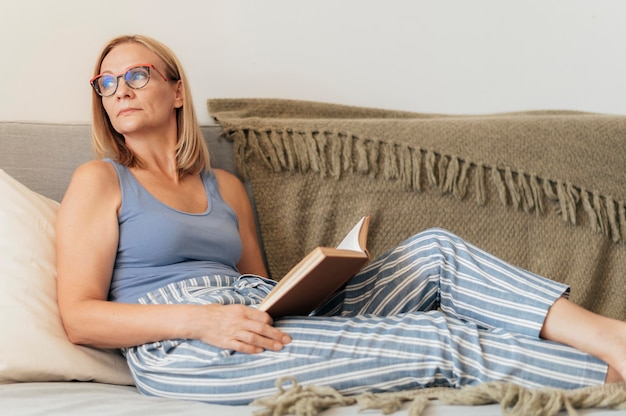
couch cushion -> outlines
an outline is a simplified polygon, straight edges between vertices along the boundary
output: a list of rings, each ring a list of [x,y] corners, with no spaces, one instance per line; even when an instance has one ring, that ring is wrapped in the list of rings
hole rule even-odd
[[[25,187],[5,172],[0,169],[0,264],[0,340],[0,383],[40,381],[61,381],[70,380],[93,381],[116,384],[134,384],[125,361],[118,351],[102,350],[72,344],[68,341],[62,325],[56,301],[55,234],[54,226],[58,203],[42,196]]]

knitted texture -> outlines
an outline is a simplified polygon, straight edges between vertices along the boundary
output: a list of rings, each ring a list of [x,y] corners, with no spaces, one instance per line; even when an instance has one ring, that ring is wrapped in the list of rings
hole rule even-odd
[[[361,215],[371,214],[369,249],[374,258],[407,237],[428,227],[443,227],[511,263],[572,286],[572,300],[593,311],[626,320],[626,287],[623,283],[623,272],[626,268],[626,117],[565,111],[541,111],[471,116],[424,114],[299,101],[268,99],[209,99],[209,111],[223,127],[226,137],[234,142],[237,167],[241,175],[250,180],[270,274],[278,280],[311,249],[319,245],[336,245]]]
[[[479,406],[499,403],[505,416],[554,416],[565,410],[569,416],[577,415],[576,409],[602,408],[626,410],[626,383],[619,383],[571,390],[549,389],[527,389],[510,383],[492,382],[460,389],[444,388],[419,389],[392,393],[370,393],[353,396],[344,396],[329,387],[307,386],[300,385],[294,378],[287,377],[277,380],[278,391],[276,395],[255,400],[251,405],[263,407],[255,412],[255,416],[278,416],[283,415],[314,416],[327,409],[334,407],[358,404],[361,411],[365,410],[378,409],[383,414],[391,414],[401,409],[408,402],[407,412],[408,416],[420,416],[433,400],[437,400],[443,404]]]

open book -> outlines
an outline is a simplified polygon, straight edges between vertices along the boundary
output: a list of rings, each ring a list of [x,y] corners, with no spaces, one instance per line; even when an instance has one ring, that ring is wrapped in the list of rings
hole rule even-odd
[[[341,287],[366,264],[369,258],[369,254],[366,247],[370,216],[365,216],[359,221],[336,248],[324,247],[318,247],[313,250],[285,275],[260,304],[259,309],[268,312],[272,317],[307,315],[311,312]]]

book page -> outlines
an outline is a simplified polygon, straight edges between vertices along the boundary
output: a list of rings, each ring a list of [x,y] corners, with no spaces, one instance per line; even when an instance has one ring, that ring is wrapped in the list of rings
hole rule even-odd
[[[363,249],[359,243],[359,237],[362,225],[366,218],[367,217],[363,217],[344,238],[341,242],[337,247],[339,249],[357,251],[363,251]]]

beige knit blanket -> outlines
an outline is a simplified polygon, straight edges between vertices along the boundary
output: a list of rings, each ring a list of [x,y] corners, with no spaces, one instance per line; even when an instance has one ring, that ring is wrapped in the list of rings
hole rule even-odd
[[[545,111],[469,116],[421,114],[320,103],[269,99],[217,99],[208,101],[209,112],[223,126],[225,137],[234,141],[237,169],[250,181],[270,275],[277,280],[316,245],[336,245],[361,215],[371,214],[369,249],[374,258],[418,231],[434,226],[446,228],[505,260],[552,279],[568,283],[572,288],[572,301],[608,316],[626,319],[626,207],[626,117],[563,111]],[[484,388],[501,395],[487,400],[522,409],[545,402],[564,409],[601,406],[602,400],[609,400],[611,408],[624,401],[622,384],[616,400],[613,387],[593,389],[593,399],[576,404],[551,390],[541,393],[524,393],[507,383],[495,383],[464,395],[463,403],[473,403],[486,395]],[[389,396],[372,395],[375,404],[404,401],[407,393]],[[314,387],[303,394],[317,404],[326,402]],[[285,391],[272,404],[293,400],[291,389]],[[267,414],[299,413],[292,408]],[[293,403],[309,406],[311,402],[299,398]]]
[[[418,231],[434,226],[446,228],[505,260],[552,279],[568,283],[572,288],[572,301],[609,316],[626,319],[626,206],[626,116],[550,111],[468,116],[421,114],[320,103],[270,99],[217,99],[208,101],[210,114],[223,126],[226,137],[235,141],[236,163],[241,174],[250,179],[270,274],[278,280],[301,258],[317,245],[335,245],[363,214],[372,214],[369,249],[375,257]]]

